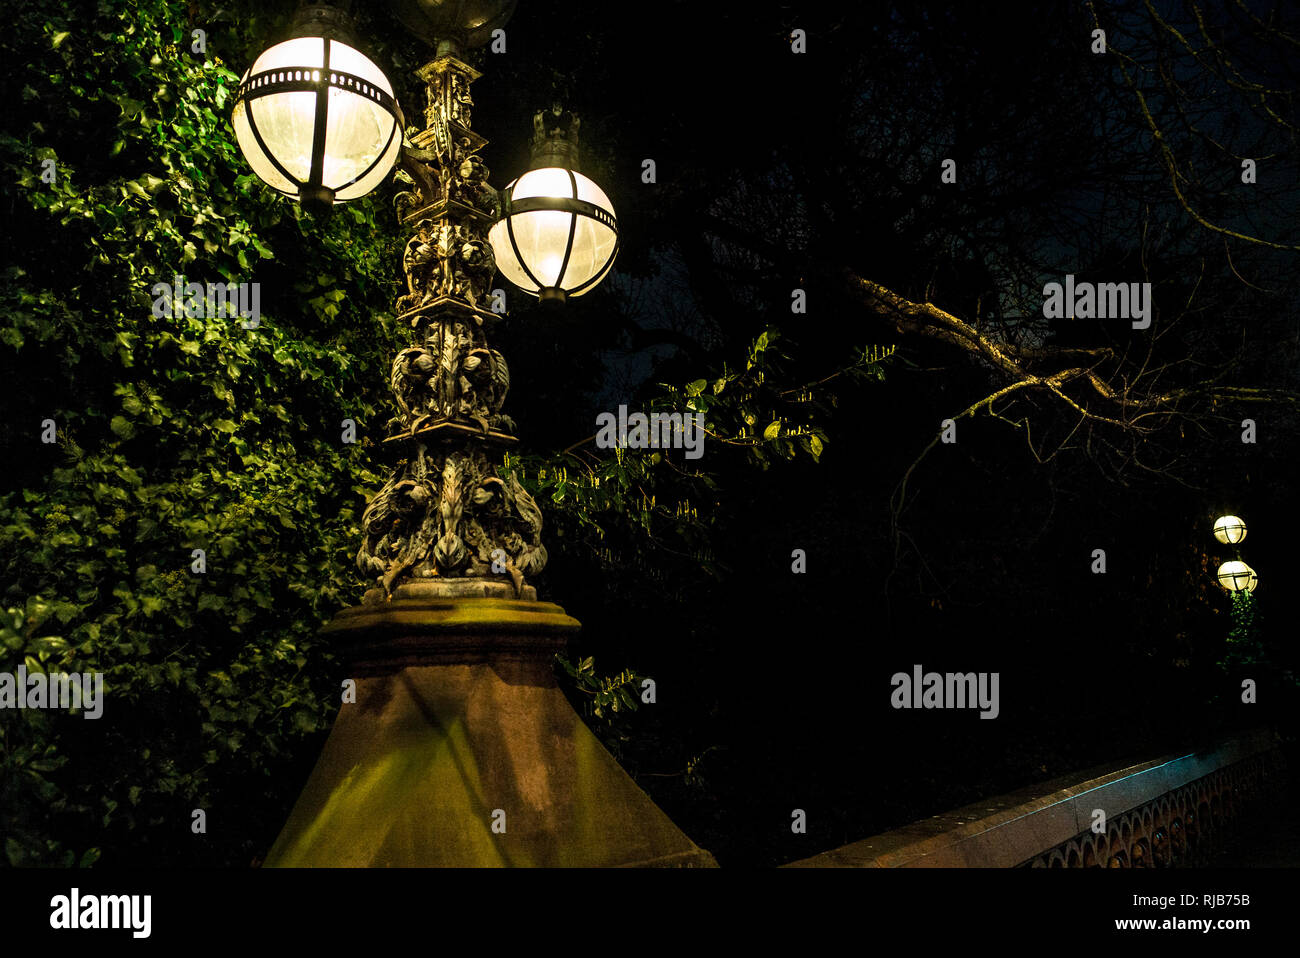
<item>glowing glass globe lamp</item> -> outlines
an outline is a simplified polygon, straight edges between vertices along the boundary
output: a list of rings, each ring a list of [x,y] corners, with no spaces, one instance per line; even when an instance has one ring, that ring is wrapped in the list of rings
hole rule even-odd
[[[577,117],[557,110],[536,114],[532,169],[512,182],[502,192],[502,216],[488,234],[500,272],[509,282],[543,301],[562,302],[590,291],[606,277],[618,252],[618,227],[613,205],[598,184],[577,171]]]
[[[1217,577],[1221,585],[1230,592],[1254,592],[1258,584],[1258,576],[1250,566],[1240,560],[1234,560],[1225,563],[1218,568]]]
[[[1245,541],[1247,530],[1244,521],[1235,516],[1223,516],[1216,520],[1213,531],[1215,539],[1222,544],[1235,545]]]
[[[401,148],[403,117],[384,72],[353,46],[344,15],[334,8],[317,3],[300,8],[288,39],[265,50],[245,73],[237,89],[231,118],[239,147],[256,175],[278,192],[299,200],[308,210],[328,211],[333,204],[364,196],[381,183],[393,167]]]

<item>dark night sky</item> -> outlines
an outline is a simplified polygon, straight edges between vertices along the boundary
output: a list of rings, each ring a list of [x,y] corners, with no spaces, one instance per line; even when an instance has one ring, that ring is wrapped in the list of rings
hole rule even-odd
[[[611,598],[598,582],[602,573],[555,548],[551,594],[586,624],[582,651],[659,676],[667,704],[637,733],[684,758],[715,746],[704,766],[712,791],[704,797],[651,777],[639,779],[699,842],[735,862],[795,858],[974,799],[1126,753],[1171,747],[1252,717],[1204,706],[1226,681],[1212,667],[1228,616],[1221,592],[1193,607],[1189,571],[1218,511],[1237,511],[1252,523],[1248,557],[1267,581],[1259,593],[1266,618],[1282,629],[1281,590],[1295,571],[1294,455],[1289,418],[1259,408],[1260,444],[1241,445],[1238,410],[1205,410],[1207,432],[1190,426],[1138,446],[1136,458],[1182,457],[1178,478],[1112,460],[1099,466],[1081,449],[1040,466],[1017,431],[987,418],[961,424],[959,444],[936,449],[915,477],[898,553],[889,537],[888,497],[939,423],[996,386],[985,365],[931,344],[911,342],[883,385],[844,394],[825,461],[754,476],[726,472],[722,547],[732,575],[715,585],[683,572],[687,602]],[[1007,316],[1034,315],[1042,280],[1073,272],[1136,281],[1146,215],[1148,258],[1164,317],[1174,316],[1204,257],[1214,259],[1199,308],[1221,313],[1220,323],[1161,348],[1226,353],[1246,318],[1267,305],[1272,319],[1248,337],[1245,366],[1293,387],[1294,360],[1295,308],[1283,292],[1255,300],[1227,280],[1220,239],[1195,230],[1173,206],[1164,171],[1113,71],[1088,58],[1090,23],[1075,6],[1037,7],[1032,17],[896,4],[809,13],[780,4],[660,4],[633,20],[619,5],[575,3],[555,9],[525,2],[508,28],[509,56],[484,55],[475,125],[491,140],[487,159],[502,184],[525,168],[530,110],[546,104],[551,65],[583,119],[584,170],[610,193],[625,232],[619,279],[557,318],[520,309],[505,334],[516,378],[514,412],[530,442],[562,447],[590,433],[594,413],[646,395],[635,384],[700,376],[699,359],[666,349],[635,353],[611,330],[627,320],[650,329],[684,315],[706,358],[718,360],[770,321],[797,343],[800,372],[828,368],[849,344],[891,341],[873,315],[848,295],[838,276],[846,268],[967,316],[980,296]],[[940,670],[1000,671],[1004,706],[1001,717],[891,710],[889,676],[916,663]],[[1258,208],[1211,201],[1222,222],[1294,242],[1294,155],[1272,161]],[[1030,417],[1035,448],[1074,425],[1050,402],[1036,398],[1015,412]],[[1289,256],[1235,247],[1235,267],[1271,281]],[[815,805],[826,830],[800,844],[787,830],[788,808]],[[1056,329],[1056,342],[1136,341],[1130,330]],[[718,267],[727,250],[750,245],[759,267],[747,275]],[[1254,143],[1264,126],[1222,120],[1207,129]],[[959,156],[960,185],[941,190],[935,161]],[[1221,118],[1232,98],[1211,82],[1202,108]],[[790,288],[809,288],[809,315],[787,315]],[[787,35],[795,25],[809,30],[809,53],[792,56]],[[635,754],[628,760],[643,771],[663,771],[664,753]],[[1149,26],[1123,21],[1114,42],[1140,40]],[[790,549],[808,549],[809,574],[790,574]],[[1108,550],[1108,575],[1088,571],[1094,547]],[[725,242],[701,214],[740,225]],[[639,182],[644,157],[657,160],[658,184]],[[602,342],[601,365],[567,365]]]

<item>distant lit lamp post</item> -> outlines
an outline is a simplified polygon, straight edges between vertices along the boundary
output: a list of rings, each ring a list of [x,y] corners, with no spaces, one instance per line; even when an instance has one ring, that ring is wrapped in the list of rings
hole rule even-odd
[[[262,53],[241,83],[231,115],[236,135],[252,169],[270,186],[318,211],[373,190],[397,162],[405,188],[394,200],[407,237],[402,259],[406,290],[396,301],[397,323],[411,338],[392,363],[390,381],[398,416],[379,450],[394,463],[385,486],[371,498],[362,516],[357,565],[373,584],[360,605],[341,611],[321,632],[345,650],[355,695],[344,703],[314,771],[265,863],[270,866],[714,865],[631,780],[579,719],[555,681],[551,662],[580,624],[526,583],[546,566],[541,510],[512,471],[499,475],[503,451],[516,442],[514,423],[502,410],[511,379],[504,359],[486,336],[500,318],[490,297],[496,269],[541,299],[560,300],[587,292],[607,275],[617,250],[617,229],[609,197],[575,169],[577,121],[554,111],[535,120],[534,166],[503,194],[488,186],[483,137],[473,131],[471,86],[480,73],[459,58],[463,49],[484,43],[511,17],[516,0],[389,0],[399,20],[437,52],[416,74],[425,82],[424,129],[404,140],[402,116],[387,78],[351,44],[343,13],[323,4],[306,4],[295,18],[292,38]]]
[[[1227,637],[1225,657],[1218,663],[1222,669],[1263,662],[1266,656],[1260,641],[1257,611],[1253,594],[1259,584],[1259,578],[1254,569],[1241,559],[1237,548],[1247,535],[1246,525],[1238,516],[1226,515],[1216,520],[1213,530],[1214,537],[1219,543],[1233,547],[1235,557],[1219,566],[1216,578],[1232,598],[1231,616],[1233,625]]]
[[[1217,572],[1217,578],[1220,584],[1231,593],[1251,593],[1256,589],[1259,579],[1254,570],[1237,556],[1235,559],[1222,563]],[[1247,527],[1243,520],[1234,515],[1225,515],[1215,521],[1212,534],[1219,543],[1236,547],[1247,538]]]

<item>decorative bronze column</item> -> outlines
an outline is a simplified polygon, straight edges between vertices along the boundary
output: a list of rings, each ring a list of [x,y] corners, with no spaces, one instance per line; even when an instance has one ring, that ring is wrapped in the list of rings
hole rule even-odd
[[[454,54],[472,37],[483,39],[513,11],[514,0],[449,2],[432,9],[417,0],[393,0],[402,20],[435,45],[440,55],[417,72],[427,86],[426,128],[403,151],[401,176],[411,188],[396,197],[400,221],[412,231],[403,256],[407,291],[397,302],[398,318],[413,334],[392,365],[391,383],[398,412],[382,445],[395,460],[392,477],[365,510],[358,567],[377,581],[359,606],[343,610],[321,631],[346,657],[341,709],[321,756],[265,863],[269,866],[714,865],[633,782],[580,720],[554,680],[552,657],[581,626],[557,605],[539,601],[527,580],[546,565],[539,508],[513,476],[497,472],[502,449],[514,442],[514,424],[502,411],[510,379],[505,362],[486,337],[498,316],[488,306],[496,262],[486,236],[499,211],[479,152],[486,141],[472,131],[470,86],[479,74]],[[446,19],[464,8],[477,12],[451,31]]]
[[[487,333],[502,315],[489,308],[495,264],[487,233],[499,215],[497,192],[487,184],[488,170],[479,153],[486,141],[471,130],[471,85],[480,73],[447,53],[417,71],[426,84],[425,127],[403,151],[400,178],[413,188],[395,197],[401,223],[413,231],[402,256],[408,291],[397,302],[398,321],[412,332],[413,344],[396,355],[390,381],[398,413],[395,432],[382,445],[398,462],[387,484],[370,502],[363,516],[363,540],[356,559],[360,570],[378,577],[371,601],[390,596],[488,596],[536,599],[535,590],[524,582],[544,568],[548,557],[541,538],[541,510],[512,474],[497,475],[502,449],[515,442],[513,421],[502,411],[510,381],[506,360],[488,341]]]

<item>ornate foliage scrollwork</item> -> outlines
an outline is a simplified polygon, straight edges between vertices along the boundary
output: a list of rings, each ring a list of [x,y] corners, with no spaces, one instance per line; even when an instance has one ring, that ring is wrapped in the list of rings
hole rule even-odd
[[[523,595],[525,579],[542,571],[548,557],[540,538],[541,510],[513,475],[498,476],[495,450],[514,441],[515,423],[502,412],[511,377],[503,355],[489,345],[486,334],[496,317],[487,307],[496,261],[486,236],[499,211],[497,193],[488,184],[489,169],[477,153],[486,142],[469,128],[473,104],[469,90],[478,73],[452,56],[442,56],[418,71],[428,87],[427,127],[404,149],[399,179],[411,187],[394,198],[400,220],[413,230],[402,255],[407,290],[396,302],[398,314],[411,328],[414,342],[395,357],[389,378],[397,413],[386,446],[399,448],[399,461],[389,481],[366,507],[357,565],[389,594],[404,582],[480,578],[512,583],[516,595]]]
[[[383,489],[370,502],[362,518],[363,540],[356,560],[361,571],[380,577],[380,583],[388,593],[404,578],[508,577],[520,593],[526,577],[540,573],[548,558],[540,537],[542,522],[540,509],[512,473],[501,479],[482,444],[466,450],[443,450],[402,462]]]

